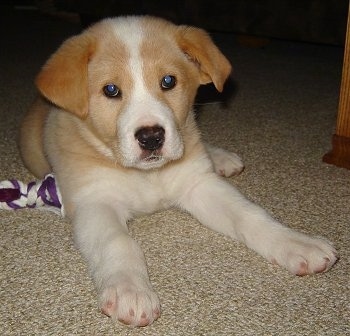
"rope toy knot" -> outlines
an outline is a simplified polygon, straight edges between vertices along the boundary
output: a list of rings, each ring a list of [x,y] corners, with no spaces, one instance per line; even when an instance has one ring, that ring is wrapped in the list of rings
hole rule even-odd
[[[37,209],[52,211],[63,216],[64,216],[64,209],[62,204],[61,195],[58,188],[53,174],[47,174],[43,180],[33,181],[27,184],[17,180],[13,179],[0,182],[0,209],[9,210],[16,210],[24,208],[39,208]]]

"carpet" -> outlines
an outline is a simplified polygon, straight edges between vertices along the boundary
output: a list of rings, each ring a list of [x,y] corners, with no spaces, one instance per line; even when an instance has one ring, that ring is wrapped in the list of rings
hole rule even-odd
[[[112,321],[99,312],[95,290],[84,262],[74,246],[70,224],[55,214],[36,210],[0,211],[0,335],[261,335],[350,335],[349,316],[349,266],[350,171],[322,163],[321,157],[330,149],[336,118],[342,64],[343,50],[337,47],[272,40],[264,48],[251,48],[237,43],[234,34],[212,34],[215,40],[234,66],[233,76],[222,95],[216,94],[211,86],[201,89],[196,106],[198,121],[204,138],[214,144],[236,152],[243,158],[246,168],[240,176],[227,179],[250,199],[266,208],[273,216],[292,228],[312,234],[324,236],[333,241],[339,252],[340,260],[329,273],[313,276],[297,277],[269,263],[242,245],[207,229],[187,214],[174,209],[140,218],[130,223],[130,234],[141,244],[147,260],[151,281],[161,300],[162,316],[150,327],[132,329]],[[65,38],[80,31],[79,24],[26,11],[2,13],[1,23],[0,84],[0,180],[15,178],[28,182],[33,179],[21,162],[16,144],[18,124],[35,95],[33,79],[43,63]]]

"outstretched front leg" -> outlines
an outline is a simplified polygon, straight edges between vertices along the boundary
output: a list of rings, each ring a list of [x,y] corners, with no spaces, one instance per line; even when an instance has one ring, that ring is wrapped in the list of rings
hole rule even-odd
[[[131,326],[147,326],[160,316],[160,302],[150,283],[143,254],[139,246],[127,233],[126,221],[123,217],[123,209],[115,209],[106,202],[100,201],[89,203],[83,201],[77,209],[73,218],[76,242],[78,246],[88,263],[100,297],[100,307],[102,312],[114,319]]]
[[[213,173],[192,179],[192,186],[187,189],[180,201],[180,205],[196,217],[201,223],[214,230],[222,233],[242,242],[270,261],[288,269],[292,274],[303,275],[327,271],[337,260],[336,252],[333,246],[324,239],[312,237],[295,231],[282,225],[275,220],[265,211],[245,198],[232,186]]]
[[[221,176],[228,177],[240,174],[244,170],[244,165],[241,159],[238,155],[234,153],[218,147],[205,143],[205,147],[213,164],[214,170],[217,174]]]

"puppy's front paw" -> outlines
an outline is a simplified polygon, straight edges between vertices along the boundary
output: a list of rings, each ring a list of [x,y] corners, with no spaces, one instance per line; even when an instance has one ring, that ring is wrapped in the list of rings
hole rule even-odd
[[[130,278],[129,281],[125,279],[120,282],[115,282],[115,285],[106,287],[102,292],[100,305],[102,313],[127,325],[135,327],[142,327],[152,324],[160,315],[161,310],[159,300],[156,293],[153,291],[147,283],[138,284]]]
[[[299,233],[291,231],[287,231],[284,238],[279,241],[280,246],[279,246],[277,254],[271,258],[271,261],[289,270],[290,272],[299,276],[324,272],[331,268],[337,260],[337,253],[334,247],[324,239],[312,237]]]
[[[234,175],[238,175],[244,169],[244,165],[240,157],[234,153],[230,152],[218,147],[210,146],[208,149],[212,161],[214,166],[215,172],[219,175],[226,177],[229,177]]]

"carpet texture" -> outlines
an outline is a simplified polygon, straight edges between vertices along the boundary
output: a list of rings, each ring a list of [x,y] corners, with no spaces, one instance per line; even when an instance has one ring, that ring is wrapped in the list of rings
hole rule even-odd
[[[329,273],[315,276],[297,277],[280,268],[272,265],[245,247],[205,228],[187,214],[173,209],[138,219],[130,223],[130,233],[142,246],[147,259],[151,280],[161,299],[163,316],[151,326],[139,329],[132,329],[113,322],[99,312],[95,290],[84,262],[73,245],[71,225],[53,213],[44,213],[37,210],[1,211],[0,216],[0,335],[326,335],[350,335],[349,318],[349,261],[350,171],[322,163],[321,158],[329,149],[336,118],[343,52],[340,48],[272,40],[265,48],[253,49],[236,44],[233,34],[216,34],[215,40],[234,65],[233,78],[222,95],[216,95],[210,86],[201,91],[198,106],[198,120],[204,138],[212,143],[236,152],[244,159],[246,169],[239,177],[227,179],[250,199],[260,204],[287,225],[301,231],[324,236],[333,241],[340,254],[340,260]],[[0,86],[0,180],[15,178],[28,182],[33,178],[21,163],[16,145],[16,136],[19,122],[35,95],[33,80],[41,65],[66,37],[80,31],[79,25],[29,12],[6,13],[1,19]]]

